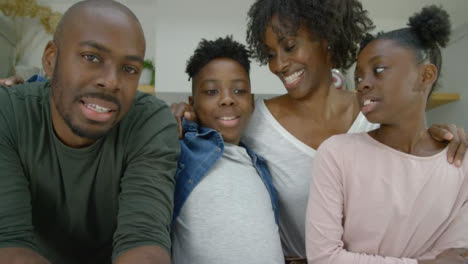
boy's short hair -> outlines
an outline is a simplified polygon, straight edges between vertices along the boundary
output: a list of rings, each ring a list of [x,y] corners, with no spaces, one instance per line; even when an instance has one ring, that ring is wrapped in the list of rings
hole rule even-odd
[[[245,70],[249,75],[250,67],[250,51],[246,47],[246,46],[232,39],[232,36],[228,35],[228,36],[214,40],[210,41],[203,39],[200,42],[194,53],[187,62],[186,72],[189,76],[189,80],[194,78],[199,72],[203,67],[213,60],[219,58],[228,58],[233,60],[239,63]],[[193,84],[192,87],[193,90]]]

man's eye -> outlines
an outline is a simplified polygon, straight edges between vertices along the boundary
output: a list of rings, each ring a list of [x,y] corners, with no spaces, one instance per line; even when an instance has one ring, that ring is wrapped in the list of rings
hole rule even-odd
[[[355,77],[355,83],[359,83],[362,82],[363,79],[360,77]]]
[[[124,65],[123,70],[126,72],[130,74],[136,74],[138,73],[138,69],[132,66],[125,66]]]
[[[86,54],[82,55],[84,59],[90,62],[97,63],[101,62],[100,61],[100,60],[96,55],[90,54]]]

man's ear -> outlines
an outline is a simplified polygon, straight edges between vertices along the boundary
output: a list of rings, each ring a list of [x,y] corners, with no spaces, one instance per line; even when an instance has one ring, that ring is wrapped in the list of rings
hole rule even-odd
[[[429,92],[432,88],[437,79],[438,75],[438,71],[437,67],[433,64],[432,63],[428,63],[423,65],[421,82],[422,80],[422,85],[425,91]]]
[[[52,78],[53,74],[55,70],[56,63],[58,51],[57,47],[53,41],[49,41],[47,44],[42,57],[42,62],[45,73],[48,78]]]
[[[194,103],[193,96],[190,96],[188,97],[189,105],[193,107]]]

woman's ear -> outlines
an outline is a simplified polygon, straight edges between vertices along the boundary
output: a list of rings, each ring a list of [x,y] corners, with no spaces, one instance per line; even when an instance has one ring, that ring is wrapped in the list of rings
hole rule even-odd
[[[48,78],[52,78],[53,74],[55,70],[56,63],[58,50],[57,51],[57,47],[53,41],[49,41],[47,44],[42,57],[42,62],[45,73]]]
[[[324,51],[327,55],[327,57],[326,57],[328,65],[332,66],[331,67],[331,68],[335,68],[335,65],[333,65],[331,51],[332,48],[327,40],[323,39],[322,38],[321,43],[322,47]]]

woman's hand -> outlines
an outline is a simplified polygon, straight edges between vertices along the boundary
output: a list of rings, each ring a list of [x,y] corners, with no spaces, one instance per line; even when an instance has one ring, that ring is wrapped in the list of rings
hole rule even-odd
[[[178,103],[173,103],[170,108],[173,114],[177,121],[178,125],[178,131],[179,139],[183,139],[182,130],[182,117],[189,121],[197,122],[197,117],[194,110],[192,106],[186,103],[182,102]]]
[[[468,138],[463,128],[459,128],[452,124],[447,125],[447,124],[442,125],[434,124],[429,128],[429,132],[434,139],[440,142],[448,141],[448,148],[447,159],[450,164],[455,164],[455,166],[460,167],[465,156],[468,146]]]

